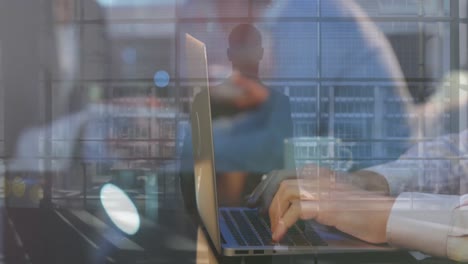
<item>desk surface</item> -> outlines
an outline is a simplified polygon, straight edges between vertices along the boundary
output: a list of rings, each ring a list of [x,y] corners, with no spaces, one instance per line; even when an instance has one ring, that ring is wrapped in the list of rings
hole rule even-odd
[[[69,209],[33,209],[9,208],[6,223],[11,232],[7,232],[5,254],[9,256],[15,256],[15,261],[10,263],[183,263],[215,264],[220,263],[300,263],[317,263],[321,264],[352,263],[412,263],[416,262],[405,252],[389,253],[355,254],[334,254],[314,256],[298,256],[292,257],[286,256],[238,258],[217,258],[204,233],[200,227],[191,216],[181,210],[158,210],[158,215],[151,219],[142,216],[141,229],[134,235],[127,235],[117,230],[99,210],[82,210],[77,213]],[[16,256],[25,253],[32,262],[20,262]],[[17,242],[16,233],[22,242],[18,247],[11,246]],[[450,263],[448,262],[427,262],[423,263]]]

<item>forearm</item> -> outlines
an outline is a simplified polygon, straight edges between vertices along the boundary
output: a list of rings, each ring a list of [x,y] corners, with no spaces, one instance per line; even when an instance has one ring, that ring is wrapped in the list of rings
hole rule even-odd
[[[338,173],[338,180],[343,182],[348,183],[358,188],[365,190],[371,191],[378,192],[385,195],[389,195],[389,185],[385,177],[378,173],[371,171],[363,170],[350,173]]]
[[[336,212],[335,219],[336,223],[335,227],[340,230],[370,243],[378,244],[387,242],[387,224],[395,199],[391,197],[372,196],[363,195],[363,197],[355,200],[349,199],[343,203],[343,207],[352,207],[347,209],[343,208]],[[370,221],[367,219],[373,219]]]

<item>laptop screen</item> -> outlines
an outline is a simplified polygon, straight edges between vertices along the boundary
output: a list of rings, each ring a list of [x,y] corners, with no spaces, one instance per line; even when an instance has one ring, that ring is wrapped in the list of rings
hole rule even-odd
[[[192,138],[194,161],[195,189],[197,208],[203,223],[218,253],[221,253],[221,247],[219,226],[218,219],[218,209],[216,190],[216,182],[214,162],[213,137],[211,118],[210,99],[208,77],[206,49],[205,44],[188,34],[186,34],[186,54],[188,75],[190,79],[201,80],[203,81],[195,95],[191,113]]]

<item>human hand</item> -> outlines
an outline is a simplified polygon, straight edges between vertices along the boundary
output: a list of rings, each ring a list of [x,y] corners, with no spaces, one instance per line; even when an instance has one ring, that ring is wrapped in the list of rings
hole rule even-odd
[[[288,180],[296,179],[298,178],[297,174],[299,174],[299,178],[302,177],[307,170],[313,168],[313,166],[308,166],[300,170],[274,170],[263,176],[261,181],[247,198],[246,205],[251,208],[257,208],[260,213],[267,213],[270,206],[274,197],[278,191],[282,182]],[[326,174],[321,174],[324,176]]]
[[[282,182],[269,208],[269,214],[272,225],[273,241],[279,241],[293,224],[298,220],[314,219],[321,224],[334,227],[346,233],[371,243],[381,243],[386,242],[386,226],[391,209],[393,205],[394,199],[377,192],[366,191],[336,180],[336,173],[326,168],[309,165],[303,169],[296,180],[287,180]]]
[[[251,208],[257,208],[260,213],[267,213],[270,206],[274,197],[278,191],[282,182],[287,180],[291,180],[295,179],[302,178],[308,174],[312,174],[307,171],[317,168],[313,165],[309,165],[299,170],[276,170],[272,171],[265,175],[263,175],[262,180],[247,198],[247,206]],[[327,180],[327,173],[315,174],[324,177],[321,181]],[[324,167],[320,169],[325,170]]]
[[[229,80],[230,85],[226,85],[217,87],[219,89],[211,89],[210,92],[213,97],[227,102],[227,103],[232,105],[236,108],[241,110],[245,110],[256,107],[264,102],[268,99],[269,93],[268,89],[256,80],[247,77],[236,71],[232,75]]]
[[[247,198],[247,206],[251,208],[257,208],[260,213],[268,213],[268,209],[270,205],[282,182],[289,179],[296,179],[296,170],[275,170],[263,176],[261,181]]]

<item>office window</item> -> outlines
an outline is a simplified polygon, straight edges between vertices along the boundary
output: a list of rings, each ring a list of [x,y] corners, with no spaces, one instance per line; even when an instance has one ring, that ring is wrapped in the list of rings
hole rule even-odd
[[[205,68],[204,62],[187,62],[186,33],[206,44],[208,77],[211,90],[228,85],[234,69],[244,66],[228,56],[229,37],[233,29],[242,24],[251,24],[260,32],[263,48],[258,70],[252,68],[248,79],[259,82],[268,89],[267,103],[247,107],[241,110],[226,98],[212,96],[213,134],[225,136],[214,143],[216,167],[229,173],[241,167],[247,171],[245,187],[237,198],[246,196],[268,171],[288,168],[292,156],[295,167],[310,164],[325,165],[337,170],[354,171],[394,161],[417,144],[468,129],[467,95],[468,83],[466,75],[451,75],[467,66],[468,0],[184,0],[67,0],[45,1],[22,0],[31,4],[25,9],[19,2],[1,3],[11,8],[11,12],[0,12],[0,85],[0,175],[6,179],[0,193],[11,208],[67,209],[70,215],[62,215],[73,225],[92,219],[83,229],[93,230],[103,222],[116,241],[129,239],[146,246],[139,260],[150,263],[155,257],[150,251],[155,247],[153,236],[164,210],[185,211],[184,206],[195,208],[197,197],[193,195],[193,148],[190,113],[196,94],[206,89],[205,76],[190,76],[191,67]],[[101,189],[111,185],[117,186],[135,206],[144,227],[135,236],[124,234],[102,209]],[[431,178],[437,178],[450,164],[425,164],[422,159],[427,149],[419,148],[410,159],[418,162],[395,165],[392,174],[431,168]],[[117,248],[108,237],[103,240]],[[455,162],[451,155],[443,161]],[[224,172],[217,171],[220,182]],[[234,190],[234,183],[224,185]],[[169,219],[175,223],[183,220]]]

